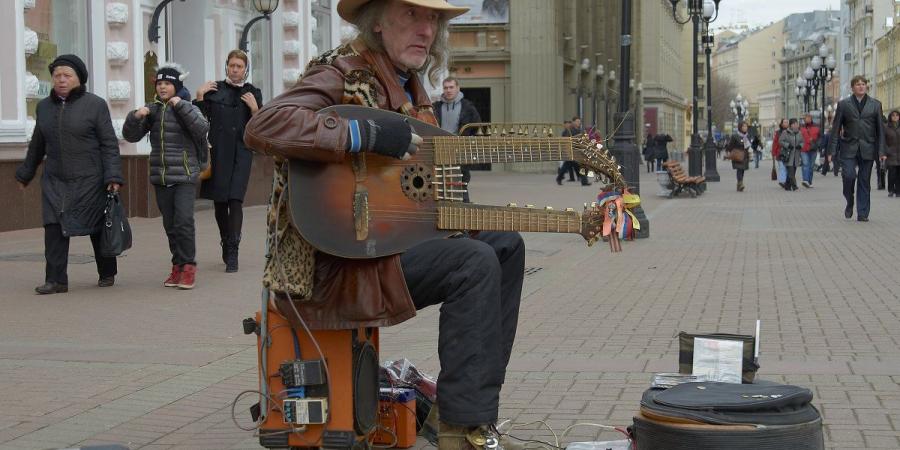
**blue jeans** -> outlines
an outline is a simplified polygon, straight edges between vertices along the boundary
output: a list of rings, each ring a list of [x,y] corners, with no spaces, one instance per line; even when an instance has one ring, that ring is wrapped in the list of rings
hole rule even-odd
[[[814,151],[810,151],[808,152],[801,152],[802,166],[803,164],[802,172],[802,176],[803,180],[812,185],[813,171],[814,171],[813,167],[817,157],[817,153]]]

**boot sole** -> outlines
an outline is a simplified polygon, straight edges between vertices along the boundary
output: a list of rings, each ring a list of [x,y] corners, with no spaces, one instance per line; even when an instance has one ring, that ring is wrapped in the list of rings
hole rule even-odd
[[[195,285],[177,285],[177,288],[180,290],[189,290],[193,289]]]
[[[67,293],[69,289],[65,288],[63,289],[57,289],[50,291],[45,291],[35,290],[36,294],[39,295],[50,295],[60,293]]]
[[[179,287],[179,284],[175,283],[164,283],[164,287]]]

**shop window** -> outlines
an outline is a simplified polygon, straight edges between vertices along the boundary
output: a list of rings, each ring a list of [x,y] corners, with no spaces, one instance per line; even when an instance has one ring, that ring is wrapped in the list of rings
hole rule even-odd
[[[26,27],[35,32],[38,38],[38,46],[35,53],[26,57],[26,70],[38,78],[38,88],[36,93],[29,93],[27,100],[27,115],[34,117],[36,104],[50,93],[52,86],[51,76],[47,66],[58,56],[64,54],[74,54],[80,57],[90,67],[88,35],[89,31],[87,0],[36,0],[33,8],[25,10],[24,19]]]

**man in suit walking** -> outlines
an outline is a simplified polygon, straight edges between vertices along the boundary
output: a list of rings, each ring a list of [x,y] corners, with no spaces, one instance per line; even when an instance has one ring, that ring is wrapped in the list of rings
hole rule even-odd
[[[870,181],[873,163],[876,158],[886,159],[885,138],[882,119],[882,106],[879,101],[867,95],[868,81],[865,77],[859,75],[852,77],[851,84],[853,95],[839,102],[833,122],[828,151],[829,162],[833,157],[838,144],[842,150],[838,156],[841,162],[843,171],[843,194],[846,200],[845,218],[849,219],[853,216],[854,196],[854,186],[855,190],[858,222],[867,222],[870,210]]]

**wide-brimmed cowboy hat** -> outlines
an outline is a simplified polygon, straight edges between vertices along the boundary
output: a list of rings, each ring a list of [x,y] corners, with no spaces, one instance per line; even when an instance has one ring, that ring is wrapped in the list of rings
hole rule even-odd
[[[466,13],[470,8],[453,6],[444,0],[399,0],[405,3],[437,10],[442,12],[445,18],[450,19]],[[360,8],[373,0],[340,0],[337,6],[337,11],[340,17],[349,22],[353,23]]]

